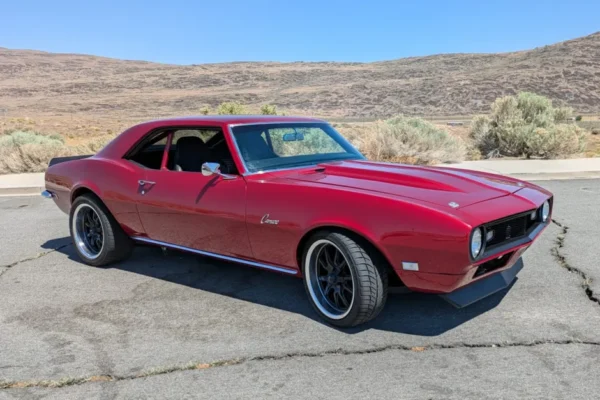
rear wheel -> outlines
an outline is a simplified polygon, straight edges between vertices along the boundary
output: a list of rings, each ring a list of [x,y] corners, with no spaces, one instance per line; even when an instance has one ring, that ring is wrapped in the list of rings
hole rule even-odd
[[[319,232],[309,240],[304,251],[302,268],[305,286],[310,302],[319,315],[329,323],[336,326],[345,327],[355,326],[366,322],[376,317],[384,307],[387,295],[388,278],[385,266],[374,262],[375,257],[370,255],[367,248],[353,239],[341,233]]]
[[[87,264],[94,266],[102,266],[125,259],[131,254],[133,247],[132,241],[123,231],[117,222],[104,205],[95,195],[86,194],[76,198],[72,205],[70,215],[70,233],[77,252],[81,259]]]

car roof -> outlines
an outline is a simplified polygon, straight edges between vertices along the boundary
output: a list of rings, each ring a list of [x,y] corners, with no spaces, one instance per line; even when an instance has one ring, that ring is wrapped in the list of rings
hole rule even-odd
[[[187,127],[197,125],[202,126],[221,125],[252,124],[283,123],[287,122],[310,123],[326,123],[325,121],[313,118],[289,116],[249,115],[211,115],[207,116],[197,116],[177,117],[144,122],[131,127],[122,133],[99,152],[97,156],[108,158],[120,158],[148,133],[152,130],[170,127]]]
[[[322,123],[326,121],[308,117],[284,116],[260,115],[209,115],[207,116],[190,116],[170,118],[156,120],[151,122],[160,122],[166,125],[173,123],[173,124],[190,123],[188,124],[200,123],[204,124],[208,123],[231,124],[271,123],[286,122],[315,122]]]

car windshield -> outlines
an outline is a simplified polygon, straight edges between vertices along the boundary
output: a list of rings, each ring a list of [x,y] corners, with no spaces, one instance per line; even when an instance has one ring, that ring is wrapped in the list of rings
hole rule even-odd
[[[257,124],[236,126],[232,127],[232,132],[241,156],[249,172],[254,172],[314,165],[325,162],[354,159],[364,159],[363,155],[357,150],[331,126],[325,123],[279,123],[275,124]]]

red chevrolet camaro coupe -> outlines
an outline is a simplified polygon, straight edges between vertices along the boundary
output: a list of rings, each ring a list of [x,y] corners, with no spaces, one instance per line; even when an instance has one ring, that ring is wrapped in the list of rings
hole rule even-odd
[[[123,132],[96,155],[53,159],[47,171],[45,197],[52,198],[61,210],[70,215],[69,227],[76,250],[84,263],[99,267],[129,258],[135,243],[152,244],[302,277],[308,297],[316,312],[330,324],[345,327],[358,325],[376,317],[385,305],[389,280],[414,291],[438,294],[457,307],[463,307],[509,286],[523,266],[521,256],[551,220],[552,194],[536,185],[499,175],[457,169],[403,165],[368,161],[328,123],[316,119],[293,117],[229,116],[211,116],[167,119],[139,124]]]

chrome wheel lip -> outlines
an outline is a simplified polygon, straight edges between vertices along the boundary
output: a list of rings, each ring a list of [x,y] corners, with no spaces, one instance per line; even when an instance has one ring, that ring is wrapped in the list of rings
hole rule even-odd
[[[329,240],[325,239],[321,239],[314,242],[309,249],[305,261],[305,278],[307,283],[307,287],[312,300],[320,312],[328,318],[335,320],[340,320],[346,317],[352,310],[356,295],[356,286],[353,268],[351,267],[347,257],[336,244]],[[323,245],[330,245],[336,248],[344,258],[344,259],[348,266],[353,284],[353,291],[351,301],[346,311],[342,313],[335,313],[328,309],[322,302],[320,297],[322,294],[319,286],[315,291],[315,286],[319,282],[315,282],[312,269],[316,267],[316,257],[314,264],[312,261],[314,252]]]
[[[73,214],[72,223],[72,227],[73,238],[76,246],[82,255],[89,260],[94,260],[99,257],[104,247],[105,242],[104,227],[97,211],[91,205],[83,203],[77,206]],[[83,213],[90,211],[99,219],[102,236],[102,244],[99,251],[96,252],[89,246],[84,237],[83,225],[82,221]]]

